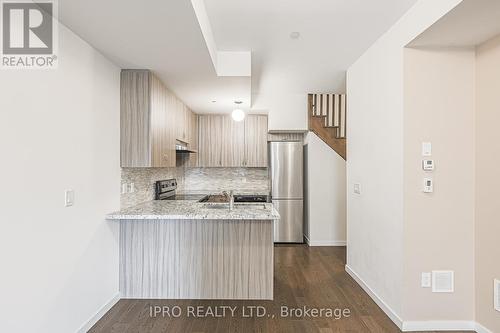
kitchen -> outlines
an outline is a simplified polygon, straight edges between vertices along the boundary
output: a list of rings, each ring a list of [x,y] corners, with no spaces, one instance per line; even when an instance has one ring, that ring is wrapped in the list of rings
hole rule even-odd
[[[453,331],[500,332],[500,258],[498,213],[500,152],[498,141],[500,69],[500,2],[495,0],[267,1],[218,0],[120,1],[0,0],[0,142],[2,154],[1,229],[0,326],[4,332],[77,333],[350,332]]]
[[[267,115],[247,114],[236,107],[231,115],[196,114],[164,86],[160,79],[150,70],[121,70],[121,133],[122,209],[107,216],[108,220],[118,220],[120,224],[120,290],[123,298],[252,299],[273,299],[273,243],[303,243],[303,140],[287,140],[292,133],[275,134],[281,141],[268,141]],[[140,253],[148,253],[148,261],[142,261]],[[303,133],[293,133],[294,137],[301,139]]]
[[[297,299],[316,307],[329,307],[334,277],[316,273],[328,270],[332,257],[339,268],[345,255],[345,217],[343,200],[331,200],[331,192],[342,194],[345,189],[345,160],[309,129],[309,93],[323,91],[331,106],[345,93],[343,86],[326,84],[320,89],[300,89],[298,94],[282,84],[279,89],[258,89],[260,52],[249,43],[238,51],[208,50],[196,1],[153,2],[141,7],[134,2],[81,2],[70,0],[52,4],[59,8],[60,18],[54,20],[56,67],[45,70],[5,70],[0,77],[3,150],[15,163],[4,163],[2,259],[6,267],[2,276],[2,327],[9,332],[70,332],[155,331],[142,326],[151,305],[193,305],[224,301],[233,305],[264,306],[269,314],[280,314],[280,304],[298,308]],[[25,306],[26,299],[35,310],[26,321],[26,312],[17,311]],[[304,39],[293,39],[284,33],[285,44],[299,46]],[[324,292],[319,294],[318,283],[327,279],[331,280]],[[294,318],[277,319],[283,325],[292,324]],[[177,325],[160,319],[154,325]],[[195,329],[176,328],[168,331],[187,332]],[[303,266],[310,259],[312,267]],[[314,115],[318,121],[326,116]]]

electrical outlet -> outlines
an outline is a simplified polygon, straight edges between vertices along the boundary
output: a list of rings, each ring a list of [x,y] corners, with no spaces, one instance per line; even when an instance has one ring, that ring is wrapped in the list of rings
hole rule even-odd
[[[65,207],[68,207],[73,206],[74,202],[74,190],[70,189],[66,190],[65,191]]]
[[[353,190],[355,194],[361,194],[361,185],[359,183],[355,183],[353,187]]]
[[[128,187],[127,183],[122,183],[121,186],[121,194],[126,194],[128,191]]]
[[[130,183],[129,186],[129,193],[134,193],[135,191],[135,185],[134,183]]]
[[[429,272],[422,272],[421,277],[421,287],[424,288],[430,288],[431,286],[431,281],[432,281],[431,277],[431,273]]]

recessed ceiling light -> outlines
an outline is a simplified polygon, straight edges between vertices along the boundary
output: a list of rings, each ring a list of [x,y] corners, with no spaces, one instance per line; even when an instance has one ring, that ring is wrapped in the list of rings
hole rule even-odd
[[[245,116],[245,112],[243,110],[239,109],[234,109],[232,112],[232,116],[233,120],[238,122],[244,120]]]
[[[298,32],[294,31],[296,32],[291,32],[290,34],[290,38],[293,39],[298,39],[300,36],[300,32]]]

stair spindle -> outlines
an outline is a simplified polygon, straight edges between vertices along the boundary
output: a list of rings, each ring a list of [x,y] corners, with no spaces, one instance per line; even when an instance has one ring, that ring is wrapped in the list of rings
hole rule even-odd
[[[339,136],[342,138],[345,138],[346,134],[346,96],[347,95],[343,94],[339,96],[341,100],[340,105],[340,132]]]

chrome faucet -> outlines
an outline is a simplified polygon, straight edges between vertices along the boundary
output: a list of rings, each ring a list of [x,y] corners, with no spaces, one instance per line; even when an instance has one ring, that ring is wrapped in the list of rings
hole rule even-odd
[[[229,205],[229,209],[230,211],[233,210],[234,206],[234,199],[233,190],[228,191],[230,192],[224,191],[222,192],[224,196],[228,199]]]

